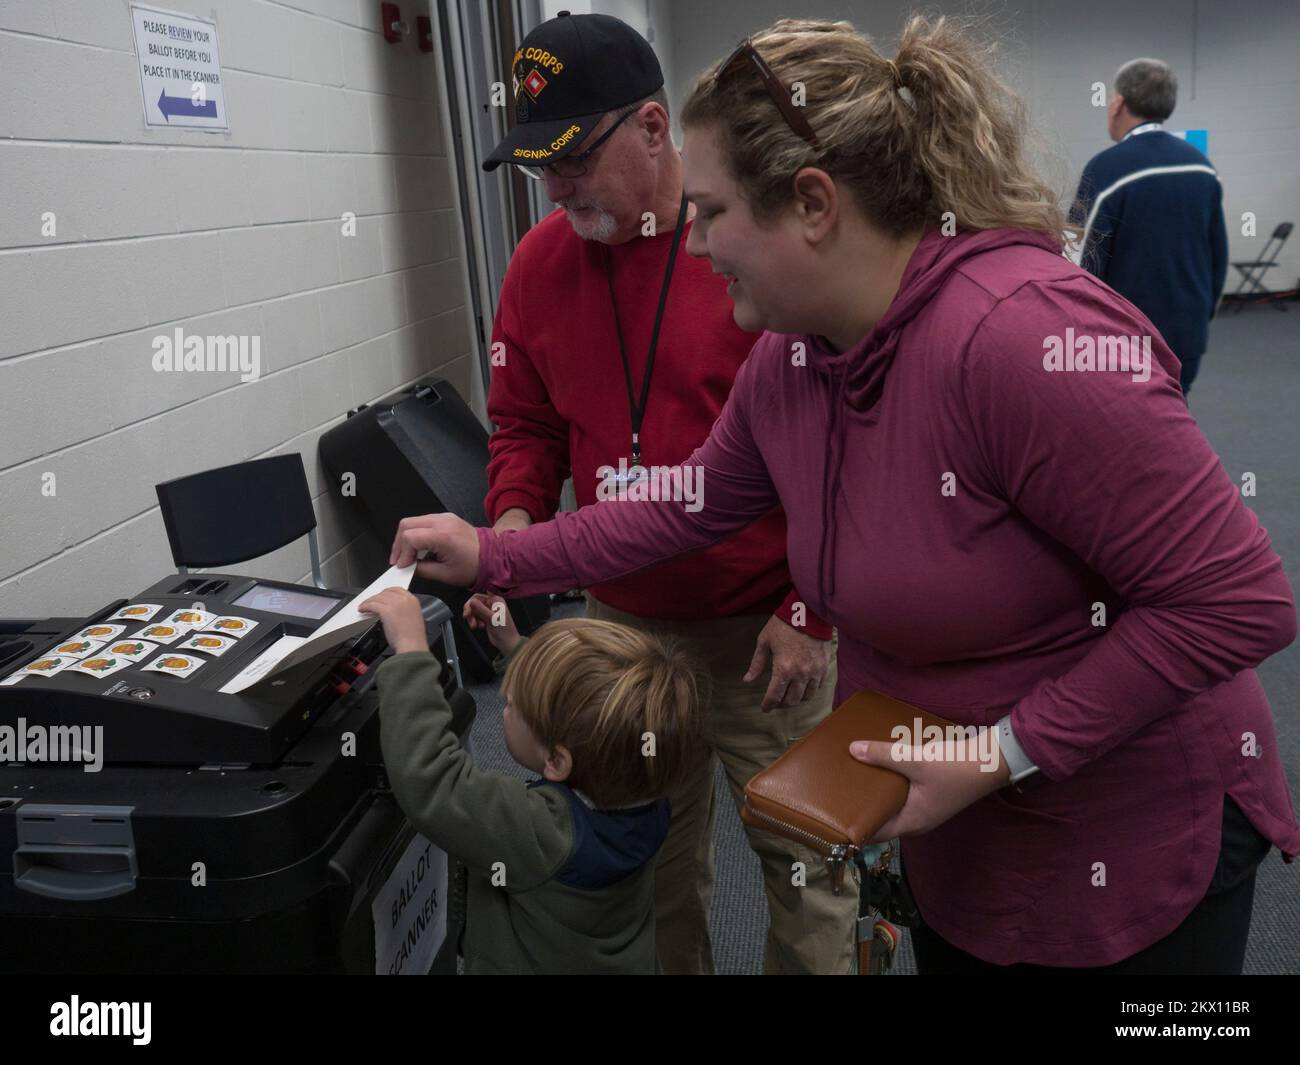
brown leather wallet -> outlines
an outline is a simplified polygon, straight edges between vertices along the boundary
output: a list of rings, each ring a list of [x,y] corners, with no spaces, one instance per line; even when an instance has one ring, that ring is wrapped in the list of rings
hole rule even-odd
[[[915,722],[947,728],[951,723],[918,708],[876,692],[860,691],[843,703],[775,761],[755,775],[746,786],[741,818],[747,824],[795,840],[817,851],[826,858],[834,893],[840,893],[845,867],[874,833],[903,807],[909,785],[906,777],[889,769],[864,764],[853,758],[848,749],[853,740],[898,741],[892,730],[904,724],[918,746],[922,741]]]

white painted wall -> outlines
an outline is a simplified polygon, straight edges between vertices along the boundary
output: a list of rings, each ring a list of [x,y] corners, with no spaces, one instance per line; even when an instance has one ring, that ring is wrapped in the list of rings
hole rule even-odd
[[[231,126],[229,135],[145,129],[127,0],[0,0],[0,617],[82,613],[142,589],[173,569],[153,484],[232,462],[298,451],[303,455],[315,502],[325,575],[334,586],[363,585],[371,578],[349,549],[358,531],[343,524],[316,456],[317,438],[352,408],[436,371],[469,396],[471,347],[455,191],[444,142],[439,54],[420,52],[414,38],[415,15],[428,10],[428,0],[402,0],[413,35],[396,45],[382,41],[378,0],[161,0],[154,6],[216,18]],[[179,326],[189,333],[260,335],[262,379],[240,384],[237,374],[154,372],[152,339]],[[306,580],[310,565],[305,540],[235,570],[285,580]],[[357,214],[356,236],[342,236],[340,215]],[[42,236],[42,213],[55,212],[57,235]],[[53,473],[56,494],[42,493]]]
[[[1300,222],[1300,7],[1294,0],[1159,0],[1153,4],[1121,0],[1008,0],[994,4],[944,0],[922,4],[885,0],[723,0],[702,5],[695,0],[663,0],[670,9],[671,41],[655,44],[661,56],[671,51],[670,101],[675,110],[698,74],[729,53],[742,38],[784,16],[846,19],[874,39],[887,57],[892,57],[905,15],[916,7],[933,14],[985,11],[1000,49],[1003,74],[1024,97],[1043,148],[1035,153],[1042,175],[1072,199],[1083,166],[1091,156],[1110,146],[1103,109],[1090,105],[1091,84],[1099,80],[1109,86],[1118,67],[1130,58],[1153,55],[1171,64],[1179,81],[1179,101],[1167,129],[1208,128],[1210,158],[1223,181],[1231,260],[1257,259],[1267,234],[1281,221]],[[1300,236],[1294,233],[1266,284],[1275,290],[1293,287],[1300,272]],[[1248,210],[1256,214],[1258,236],[1249,239],[1241,234],[1241,215]],[[1228,291],[1236,287],[1237,274],[1229,269]]]

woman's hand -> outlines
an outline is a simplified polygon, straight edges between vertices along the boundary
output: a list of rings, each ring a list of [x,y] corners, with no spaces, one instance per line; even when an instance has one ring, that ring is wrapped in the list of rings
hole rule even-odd
[[[391,587],[357,605],[357,610],[362,613],[377,615],[382,622],[387,641],[397,654],[414,651],[429,652],[425,623],[418,598],[403,588]]]
[[[897,837],[924,833],[936,828],[963,809],[1009,782],[1010,771],[1002,758],[993,729],[980,729],[988,738],[971,737],[908,747],[885,741],[856,741],[849,745],[850,754],[860,762],[892,770],[908,778],[910,785],[904,807],[877,831],[868,843],[882,843]]]
[[[476,529],[454,515],[443,513],[404,518],[400,523],[390,553],[389,565],[401,567],[408,565],[424,552],[428,556],[417,563],[416,573],[421,577],[460,587],[472,586],[477,577],[479,565],[479,543]]]
[[[798,704],[816,692],[824,681],[830,665],[831,643],[800,632],[774,614],[760,633],[750,667],[743,680],[746,684],[760,677],[771,661],[772,675],[760,708],[766,712],[777,706],[790,707]]]

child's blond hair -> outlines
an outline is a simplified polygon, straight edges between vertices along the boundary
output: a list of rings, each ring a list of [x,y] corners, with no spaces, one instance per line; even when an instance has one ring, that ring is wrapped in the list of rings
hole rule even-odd
[[[684,774],[703,749],[701,716],[704,678],[693,661],[673,643],[623,625],[596,619],[581,618],[554,621],[543,626],[508,664],[503,680],[502,693],[548,751],[561,744],[572,753],[573,767],[567,782],[602,807],[626,806],[664,796]]]

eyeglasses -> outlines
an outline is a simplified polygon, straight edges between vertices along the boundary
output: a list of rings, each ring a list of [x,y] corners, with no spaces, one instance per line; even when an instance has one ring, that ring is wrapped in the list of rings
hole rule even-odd
[[[792,101],[790,93],[754,47],[750,38],[746,38],[718,69],[713,77],[715,85],[721,82],[729,73],[746,65],[747,61],[753,65],[773,101],[792,130],[811,145],[820,154],[823,150],[822,145],[806,118]]]
[[[639,104],[627,110],[602,134],[587,148],[580,153],[567,156],[553,163],[537,166],[515,164],[529,179],[542,180],[545,172],[549,170],[557,176],[564,178],[573,178],[585,175],[588,171],[587,162],[612,135],[624,121],[639,110]]]

